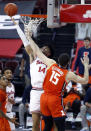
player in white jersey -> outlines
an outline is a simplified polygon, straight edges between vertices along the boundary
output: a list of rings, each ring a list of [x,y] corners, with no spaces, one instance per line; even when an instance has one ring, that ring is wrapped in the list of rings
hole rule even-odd
[[[32,89],[30,93],[30,113],[32,113],[33,126],[32,131],[40,131],[39,124],[40,126],[40,115],[41,117],[40,110],[40,97],[43,92],[42,86],[46,72],[47,66],[37,57],[35,53],[31,53],[31,55],[29,52],[30,62],[30,71],[31,81]],[[41,49],[41,50],[47,57],[52,56],[52,50],[51,46],[46,44],[46,46],[43,46]],[[25,42],[26,44],[27,38],[24,42],[23,39],[26,36],[23,34],[21,37],[21,35],[21,33],[18,33],[20,37],[24,44]],[[24,37],[22,37],[23,36],[24,35]]]
[[[40,97],[43,92],[42,86],[43,82],[46,72],[46,70],[47,66],[38,58],[37,58],[31,63],[30,68],[31,81],[32,89],[30,93],[30,113],[32,113],[33,125],[33,131],[37,131],[37,130],[39,131],[40,115]]]
[[[6,108],[7,110],[7,116],[9,116],[11,118],[15,117],[14,116],[12,111],[12,107],[14,103],[15,105],[14,98],[15,92],[15,88],[13,84],[11,83],[12,75],[12,70],[11,69],[7,67],[7,69],[6,67],[3,71],[3,73],[8,80],[8,86],[6,88],[6,92],[8,97],[7,98]],[[9,122],[10,124],[11,130],[14,131],[15,131],[15,127],[14,123]]]
[[[30,113],[32,113],[33,124],[33,128],[32,131],[39,131],[40,129],[39,130],[40,118],[40,97],[43,92],[42,86],[46,73],[47,66],[37,57],[35,57],[32,61],[30,65],[30,69],[31,81],[32,89],[30,93]],[[50,50],[48,46],[46,46],[42,48],[42,50],[45,54],[45,51],[48,55],[50,54]],[[30,59],[32,59],[31,56]]]

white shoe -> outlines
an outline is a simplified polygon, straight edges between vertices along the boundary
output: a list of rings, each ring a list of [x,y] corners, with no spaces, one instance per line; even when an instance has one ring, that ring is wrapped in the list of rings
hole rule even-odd
[[[24,129],[24,125],[20,125],[22,126],[19,126],[19,129]]]
[[[81,131],[89,131],[88,127],[85,127],[80,130]]]

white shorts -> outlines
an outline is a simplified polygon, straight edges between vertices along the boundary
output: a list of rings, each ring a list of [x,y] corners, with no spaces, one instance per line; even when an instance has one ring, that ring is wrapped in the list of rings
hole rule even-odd
[[[31,90],[30,95],[30,108],[29,112],[32,113],[32,112],[36,112],[40,113],[40,98],[41,94],[45,91],[41,90]]]
[[[12,131],[15,131],[15,124],[9,121],[10,127]],[[11,113],[6,113],[6,114],[9,118],[13,118],[14,116],[13,112],[9,112]]]

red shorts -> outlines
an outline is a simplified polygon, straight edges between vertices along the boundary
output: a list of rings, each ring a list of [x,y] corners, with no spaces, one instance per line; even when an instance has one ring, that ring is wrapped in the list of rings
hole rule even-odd
[[[41,96],[40,101],[40,109],[42,114],[46,116],[52,116],[54,118],[58,117],[62,117],[66,115],[63,109],[63,106],[61,104],[61,97],[53,95],[43,93]]]

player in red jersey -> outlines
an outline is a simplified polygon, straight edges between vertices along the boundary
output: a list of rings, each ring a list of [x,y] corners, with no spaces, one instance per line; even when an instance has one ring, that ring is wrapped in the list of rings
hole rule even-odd
[[[8,120],[13,123],[18,124],[15,120],[17,119],[13,118],[12,119],[5,115],[6,113],[6,108],[5,108],[7,96],[6,91],[6,86],[8,85],[8,81],[5,76],[1,76],[0,81],[0,131],[11,131],[11,130]]]

